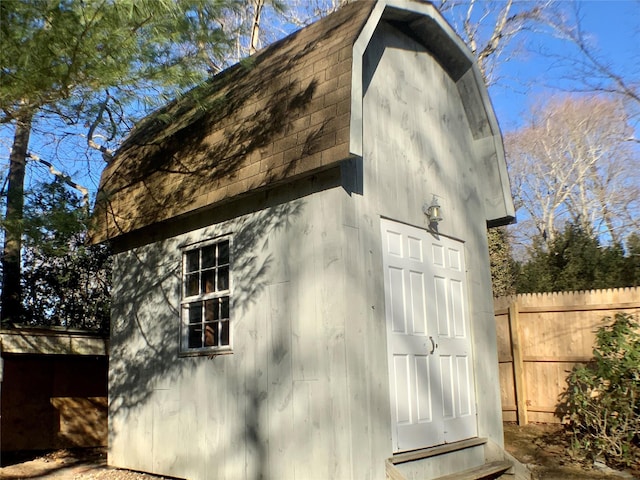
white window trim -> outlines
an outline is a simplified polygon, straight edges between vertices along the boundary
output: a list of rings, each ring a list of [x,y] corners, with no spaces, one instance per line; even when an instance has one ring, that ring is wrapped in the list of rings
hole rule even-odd
[[[209,239],[180,246],[181,254],[180,300],[179,343],[179,356],[187,357],[190,356],[208,356],[229,354],[233,353],[234,326],[233,319],[233,277],[232,273],[233,263],[233,239],[231,234],[226,234]],[[227,290],[189,296],[185,296],[186,292],[186,279],[187,267],[186,256],[189,252],[202,249],[210,245],[221,243],[225,241],[229,241],[229,285]],[[229,297],[229,345],[219,346],[209,346],[198,348],[188,348],[188,327],[189,323],[188,314],[188,305],[226,296]]]

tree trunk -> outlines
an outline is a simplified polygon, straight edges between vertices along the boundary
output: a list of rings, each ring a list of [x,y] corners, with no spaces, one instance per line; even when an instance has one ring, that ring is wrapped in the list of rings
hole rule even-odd
[[[21,253],[23,226],[22,224],[24,203],[24,187],[26,160],[28,144],[31,131],[31,114],[16,121],[14,137],[10,158],[10,165],[7,192],[7,202],[4,229],[4,243],[2,261],[2,285],[0,318],[3,324],[10,322],[20,322],[22,318],[21,287]]]
[[[254,0],[254,13],[251,32],[249,50],[249,54],[252,55],[256,52],[258,48],[260,29],[261,14],[264,6],[264,0]]]

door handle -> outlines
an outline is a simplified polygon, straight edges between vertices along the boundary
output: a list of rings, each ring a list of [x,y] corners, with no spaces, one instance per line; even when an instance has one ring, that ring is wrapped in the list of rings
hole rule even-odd
[[[430,352],[429,353],[431,356],[434,353],[436,348],[437,348],[437,344],[434,341],[432,337],[433,336],[429,336],[429,339],[431,343],[432,348]]]

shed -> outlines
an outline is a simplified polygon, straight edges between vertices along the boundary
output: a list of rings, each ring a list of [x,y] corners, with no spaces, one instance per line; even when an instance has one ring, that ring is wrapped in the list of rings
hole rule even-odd
[[[437,478],[467,470],[500,472],[505,470],[497,354],[486,228],[511,222],[514,215],[500,133],[487,92],[470,52],[432,5],[420,2],[388,0],[376,2],[358,1],[276,43],[213,78],[143,120],[132,132],[102,175],[92,241],[110,241],[115,249],[109,389],[109,461],[111,465],[190,479],[287,478]],[[438,202],[443,218],[430,220],[424,211]]]
[[[100,333],[56,327],[30,327],[15,325],[11,328],[0,329],[0,460],[4,461],[18,451],[23,455],[52,449],[107,446],[107,392],[108,340]]]

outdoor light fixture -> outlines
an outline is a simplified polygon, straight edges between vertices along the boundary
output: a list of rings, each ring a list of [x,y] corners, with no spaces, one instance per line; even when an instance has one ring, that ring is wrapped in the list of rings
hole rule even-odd
[[[434,194],[430,205],[423,205],[423,212],[428,218],[431,225],[435,224],[436,225],[443,220],[441,207],[438,203],[438,198]]]

